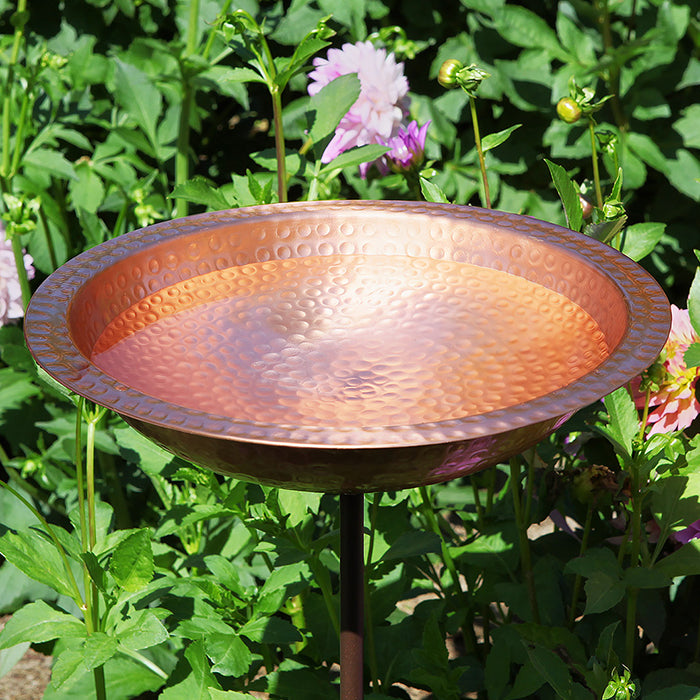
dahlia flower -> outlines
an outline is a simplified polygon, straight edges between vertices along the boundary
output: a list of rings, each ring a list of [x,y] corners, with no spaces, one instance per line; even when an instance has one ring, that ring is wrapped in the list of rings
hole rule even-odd
[[[339,49],[329,49],[326,58],[317,58],[313,60],[314,69],[309,75],[308,93],[312,96],[316,94],[326,85],[341,75],[357,73],[361,86],[360,96],[341,120],[332,139],[322,154],[322,163],[328,163],[345,151],[354,147],[372,144],[387,144],[388,140],[397,135],[403,120],[408,112],[408,83],[403,71],[403,63],[397,63],[393,54],[387,54],[386,50],[375,48],[371,42],[346,43]],[[363,164],[361,171],[364,177],[370,164]]]
[[[21,318],[24,312],[20,285],[11,242],[6,238],[4,229],[0,223],[0,327],[4,325],[11,320]],[[33,259],[26,253],[23,258],[27,274],[30,280],[34,275]]]
[[[426,137],[430,122],[426,122],[421,128],[416,121],[411,121],[407,127],[401,126],[397,135],[387,140],[386,145],[392,149],[377,163],[380,173],[385,174],[390,170],[400,173],[407,173],[415,170],[423,163]]]
[[[648,417],[648,423],[652,425],[649,435],[686,429],[700,413],[700,404],[695,394],[700,367],[686,368],[684,353],[691,344],[700,340],[691,324],[688,311],[671,304],[672,322],[670,334],[660,358],[664,375],[658,383],[658,390],[652,390],[648,406],[655,409]]]

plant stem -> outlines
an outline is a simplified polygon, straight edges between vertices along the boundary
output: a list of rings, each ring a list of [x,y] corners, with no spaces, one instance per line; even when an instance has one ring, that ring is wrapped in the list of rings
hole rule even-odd
[[[460,584],[459,575],[455,563],[436,517],[430,493],[427,486],[420,486],[419,491],[422,502],[422,510],[428,522],[430,529],[440,538],[442,560],[452,578],[454,590],[456,595],[463,605],[465,613],[465,623],[462,627],[465,637],[465,642],[467,653],[477,653],[478,645],[472,621],[472,607],[468,598]]]
[[[642,501],[637,475],[632,474],[632,501],[631,532],[632,537],[630,559],[630,567],[638,567],[641,548],[641,535]],[[633,672],[636,635],[636,608],[639,589],[634,587],[630,587],[627,600],[626,631],[626,666]]]
[[[287,183],[284,134],[283,130],[281,97],[279,87],[274,83],[270,88],[272,100],[275,136],[275,147],[277,167],[278,198],[280,202],[287,202]]]
[[[9,176],[10,168],[10,155],[11,105],[14,83],[14,69],[19,57],[19,52],[24,33],[24,24],[22,21],[15,29],[10,57],[7,68],[7,77],[3,93],[2,113],[2,162],[0,166],[0,175],[2,175],[3,179]],[[18,0],[16,14],[17,17],[26,12],[27,0]]]
[[[596,202],[599,209],[602,209],[603,205],[603,200],[600,179],[595,131],[595,123],[593,119],[589,117],[588,122],[591,145],[592,161],[593,172],[596,197]]]
[[[147,668],[162,679],[167,680],[169,676],[162,668],[140,653],[132,650],[120,645],[119,650],[124,654],[129,656]]]
[[[23,253],[21,238],[19,234],[14,234],[10,236],[14,259],[21,291],[23,308],[25,312],[31,297],[31,291],[26,269],[24,263],[24,251]]]
[[[643,441],[648,418],[649,410],[649,406],[651,394],[651,387],[648,387],[646,391],[643,412],[640,423],[640,431],[638,435],[638,439],[640,442]]]
[[[569,628],[572,629],[576,618],[576,614],[582,581],[582,576],[576,573],[574,583],[569,618]],[[591,501],[588,505],[579,553],[579,557],[583,556],[587,550],[592,521],[593,509],[593,502]]]
[[[470,476],[470,480],[473,492],[478,524],[483,528],[484,522],[484,513],[480,498],[479,489],[475,479],[474,475]]]
[[[510,461],[510,485],[513,498],[514,512],[519,539],[521,566],[524,576],[532,611],[533,620],[536,624],[540,624],[540,618],[536,595],[527,530],[528,524],[524,519],[520,489],[520,461],[518,457],[512,457]]]
[[[478,156],[482,179],[484,194],[484,200],[486,208],[491,208],[491,203],[489,187],[485,162],[479,130],[478,118],[476,108],[476,99],[471,95],[469,95],[472,121],[476,148]]]
[[[185,60],[196,51],[197,30],[199,15],[199,0],[190,0],[185,54],[181,66],[181,71],[183,94],[178,130],[175,166],[175,183],[176,187],[186,182],[189,178],[189,148],[190,116],[193,95],[191,82]],[[177,198],[175,208],[176,217],[182,217],[188,215],[189,203],[184,198]]]

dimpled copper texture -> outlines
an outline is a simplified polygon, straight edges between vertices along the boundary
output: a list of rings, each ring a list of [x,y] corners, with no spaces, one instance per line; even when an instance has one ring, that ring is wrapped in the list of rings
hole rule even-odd
[[[321,202],[272,205],[204,214],[148,227],[119,237],[78,256],[54,273],[34,295],[24,324],[28,345],[39,363],[66,387],[116,411],[145,435],[174,452],[204,466],[245,479],[297,489],[346,493],[401,488],[448,480],[499,461],[536,443],[579,409],[615,389],[649,366],[663,346],[671,323],[667,299],[652,278],[628,258],[590,238],[531,218],[469,207],[399,202]]]

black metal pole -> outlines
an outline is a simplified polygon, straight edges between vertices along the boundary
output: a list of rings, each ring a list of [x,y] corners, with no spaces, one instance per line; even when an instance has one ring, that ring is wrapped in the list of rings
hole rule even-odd
[[[364,681],[363,676],[364,591],[364,556],[363,552],[364,494],[341,494],[340,499],[341,518],[340,577],[341,612],[340,661],[340,692],[341,700],[363,700]]]

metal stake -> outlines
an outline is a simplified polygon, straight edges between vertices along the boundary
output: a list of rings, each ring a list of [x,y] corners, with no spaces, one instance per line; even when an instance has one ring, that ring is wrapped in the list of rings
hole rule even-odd
[[[364,684],[363,675],[364,590],[364,561],[363,546],[364,494],[341,494],[340,499],[341,516],[340,579],[341,611],[340,660],[340,692],[341,700],[362,700]]]

